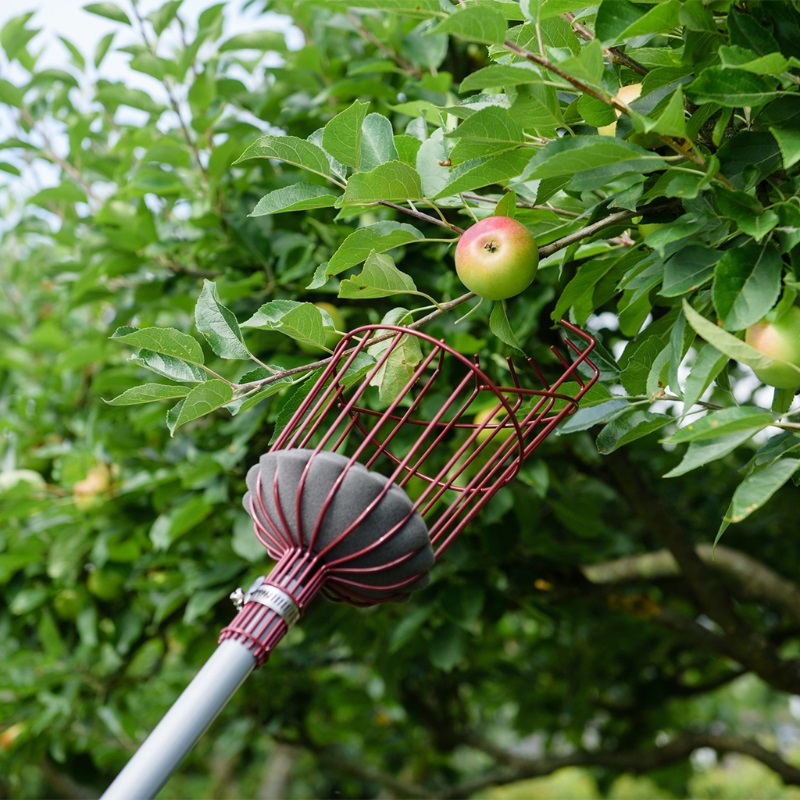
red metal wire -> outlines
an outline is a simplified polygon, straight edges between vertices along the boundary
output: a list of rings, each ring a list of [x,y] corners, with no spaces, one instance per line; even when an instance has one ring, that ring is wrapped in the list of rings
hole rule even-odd
[[[498,384],[478,363],[424,332],[392,325],[373,325],[357,328],[342,338],[331,359],[270,448],[270,452],[297,449],[335,452],[349,459],[325,499],[313,530],[302,529],[301,501],[312,460],[307,462],[296,490],[295,533],[280,506],[277,471],[272,491],[279,518],[273,520],[264,505],[260,475],[258,489],[249,498],[257,536],[278,563],[267,581],[292,597],[300,611],[320,589],[328,597],[363,606],[400,598],[419,575],[407,577],[376,592],[368,576],[396,566],[415,555],[414,551],[368,567],[353,565],[355,560],[382,547],[416,513],[424,518],[437,560],[498,490],[514,478],[522,464],[562,420],[576,411],[580,400],[599,377],[599,371],[589,357],[596,340],[565,320],[564,348],[552,347],[556,362],[551,381],[531,359],[516,365],[507,360],[507,377]],[[357,463],[383,475],[388,481],[348,527],[319,547],[326,512],[350,469]],[[394,483],[402,488],[413,502],[406,517],[369,545],[344,556],[331,556],[339,544],[382,502]],[[262,663],[286,630],[286,623],[269,608],[248,602],[221,638],[236,638],[248,644]],[[394,375],[394,391],[378,388],[389,372]],[[484,412],[483,421],[475,422],[477,412]]]

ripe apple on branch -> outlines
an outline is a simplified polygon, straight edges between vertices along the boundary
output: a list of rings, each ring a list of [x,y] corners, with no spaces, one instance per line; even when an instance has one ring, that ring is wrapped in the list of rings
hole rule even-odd
[[[467,230],[459,239],[455,253],[455,263],[457,274],[464,285],[478,296],[492,300],[504,300],[519,294],[531,284],[538,270],[539,254],[534,237],[524,225],[516,220],[505,216],[490,216],[478,222]]]

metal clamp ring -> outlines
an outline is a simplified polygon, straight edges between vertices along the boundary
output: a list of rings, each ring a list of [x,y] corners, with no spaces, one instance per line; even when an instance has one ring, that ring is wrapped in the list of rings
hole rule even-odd
[[[262,576],[251,586],[246,594],[240,588],[231,594],[231,598],[239,611],[248,602],[256,602],[276,612],[284,621],[289,629],[298,621],[300,614],[299,608],[291,597],[285,591],[274,585],[265,583]]]

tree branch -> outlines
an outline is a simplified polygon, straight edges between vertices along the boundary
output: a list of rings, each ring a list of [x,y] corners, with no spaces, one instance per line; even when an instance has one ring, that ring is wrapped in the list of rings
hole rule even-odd
[[[795,619],[800,621],[800,587],[761,562],[742,552],[723,546],[714,547],[706,544],[695,547],[698,556],[706,565],[716,569],[722,574],[732,579],[744,596],[769,603]],[[586,566],[582,570],[587,579],[596,584],[619,584],[643,579],[656,580],[680,575],[679,567],[673,555],[667,549],[619,559],[612,561]]]
[[[489,787],[548,775],[567,767],[604,767],[620,771],[644,773],[683,761],[699,748],[710,748],[720,753],[737,753],[748,756],[762,763],[774,772],[788,785],[800,785],[800,770],[786,761],[778,752],[765,748],[753,740],[731,733],[717,734],[706,731],[684,731],[667,744],[640,751],[580,751],[562,756],[546,756],[539,758],[530,758],[506,751],[477,736],[469,734],[462,736],[464,743],[495,758],[508,767],[465,782],[439,793],[440,798],[454,798],[467,797],[478,791]]]
[[[546,69],[564,80],[578,90],[602,102],[627,116],[631,116],[631,110],[626,103],[616,97],[612,97],[607,93],[596,89],[585,82],[569,74],[548,59],[530,51],[507,39],[503,42],[503,46],[513,53]],[[704,171],[708,170],[708,165],[704,159],[692,150],[693,142],[681,140],[662,134],[655,133],[663,143]],[[730,189],[734,188],[728,179],[720,172],[716,172],[714,176],[718,181]]]
[[[650,71],[643,65],[626,54],[617,47],[611,47],[603,50],[603,54],[611,63],[625,66],[638,74],[644,76]],[[560,16],[570,23],[575,34],[587,41],[593,41],[595,37],[594,33],[592,32],[579,22],[575,20],[574,14],[567,12]]]
[[[782,660],[771,644],[746,621],[737,614],[728,593],[721,584],[715,572],[699,556],[694,545],[675,517],[664,505],[659,495],[646,485],[641,471],[632,464],[624,451],[619,450],[604,458],[604,464],[610,472],[620,494],[645,527],[667,547],[672,554],[701,610],[719,625],[728,645],[736,660],[753,671],[774,688],[793,693],[800,693],[800,659]]]

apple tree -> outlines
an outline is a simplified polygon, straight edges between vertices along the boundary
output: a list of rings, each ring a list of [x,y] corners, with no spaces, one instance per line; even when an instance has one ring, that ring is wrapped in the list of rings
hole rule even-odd
[[[320,601],[217,720],[162,796],[465,797],[579,766],[611,797],[620,775],[649,773],[652,792],[683,797],[698,775],[693,753],[739,754],[760,763],[777,783],[800,784],[797,731],[787,697],[800,694],[800,544],[796,542],[800,341],[772,351],[751,334],[758,325],[787,326],[797,313],[800,229],[800,13],[795,2],[565,0],[254,0],[248,30],[231,34],[224,2],[193,15],[173,0],[160,5],[91,3],[82,11],[108,21],[109,32],[89,55],[61,36],[62,67],[48,66],[34,9],[0,29],[0,169],[4,347],[0,348],[0,574],[3,586],[0,793],[10,796],[94,796],[111,780],[211,652],[232,611],[226,595],[265,570],[265,556],[240,505],[245,476],[345,330],[382,320],[419,327],[480,360],[525,356],[543,364],[565,318],[595,335],[600,381],[436,567],[430,587],[406,604],[361,611]],[[453,263],[459,238],[472,226],[501,216],[525,227],[538,248],[536,276],[496,301],[465,291]]]

